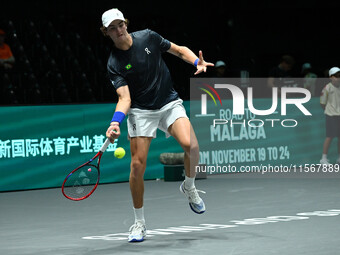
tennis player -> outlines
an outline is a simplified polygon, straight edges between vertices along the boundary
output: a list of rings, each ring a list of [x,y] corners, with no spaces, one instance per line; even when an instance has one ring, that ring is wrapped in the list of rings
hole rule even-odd
[[[155,32],[147,29],[131,33],[127,31],[128,22],[118,9],[111,9],[103,13],[101,30],[105,36],[111,37],[114,47],[108,60],[107,67],[110,79],[118,95],[118,102],[110,125],[105,135],[112,141],[120,136],[120,125],[128,113],[128,132],[131,150],[131,168],[129,181],[134,207],[135,222],[130,229],[129,242],[139,242],[144,240],[146,232],[143,203],[144,187],[144,175],[146,167],[147,157],[151,141],[155,138],[157,129],[164,131],[167,136],[173,136],[181,146],[186,154],[184,160],[186,175],[184,181],[179,188],[187,197],[191,208],[195,213],[202,214],[205,210],[205,205],[194,185],[195,176],[194,165],[198,165],[199,155],[199,146],[193,129],[178,94],[174,89],[171,77],[168,69],[162,58],[162,53],[167,52],[172,54],[193,65],[197,68],[195,75],[206,71],[208,67],[214,64],[205,62],[201,50],[198,57],[187,47],[177,45],[165,39]]]

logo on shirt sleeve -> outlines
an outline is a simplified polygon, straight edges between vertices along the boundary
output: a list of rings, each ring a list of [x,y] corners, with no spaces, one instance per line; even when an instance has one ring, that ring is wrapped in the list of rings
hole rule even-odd
[[[127,70],[131,69],[132,65],[131,64],[127,64],[125,67],[126,71]]]

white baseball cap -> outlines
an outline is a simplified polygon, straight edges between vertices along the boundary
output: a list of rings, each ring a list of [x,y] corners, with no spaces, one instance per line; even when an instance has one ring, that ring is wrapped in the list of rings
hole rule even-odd
[[[118,8],[115,8],[108,10],[103,13],[102,16],[102,23],[104,27],[108,27],[111,23],[112,21],[116,20],[120,20],[125,21],[125,19],[122,12],[117,9]]]
[[[329,72],[329,76],[331,76],[339,72],[340,72],[340,68],[336,67],[334,67],[330,69]]]

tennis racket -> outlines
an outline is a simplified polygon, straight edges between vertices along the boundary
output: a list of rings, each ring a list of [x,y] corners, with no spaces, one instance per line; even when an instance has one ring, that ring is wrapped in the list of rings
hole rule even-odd
[[[87,198],[94,192],[98,185],[100,177],[100,170],[99,166],[102,155],[107,148],[110,143],[110,139],[106,139],[105,143],[102,146],[99,152],[91,159],[87,162],[81,165],[69,173],[65,179],[62,186],[62,192],[65,197],[71,200],[77,201],[82,200]],[[97,161],[95,164],[95,159]]]

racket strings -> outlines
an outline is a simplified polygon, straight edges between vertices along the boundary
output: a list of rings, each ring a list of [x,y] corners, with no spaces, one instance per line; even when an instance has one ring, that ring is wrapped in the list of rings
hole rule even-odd
[[[65,195],[71,198],[76,199],[80,199],[86,196],[92,192],[95,188],[98,180],[98,171],[96,167],[91,165],[85,165],[69,175],[64,185],[64,191]]]

